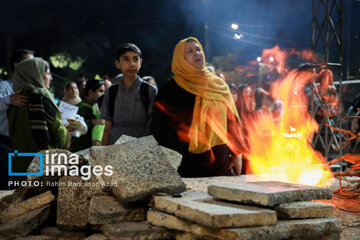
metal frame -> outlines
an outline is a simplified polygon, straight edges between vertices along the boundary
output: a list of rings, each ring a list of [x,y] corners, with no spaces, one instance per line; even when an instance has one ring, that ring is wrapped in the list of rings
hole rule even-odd
[[[342,99],[342,82],[343,74],[342,67],[343,61],[342,57],[343,47],[342,42],[343,28],[342,24],[343,16],[344,0],[313,0],[312,36],[312,46],[313,56],[317,54],[324,54],[321,64],[326,70],[330,69],[340,74],[334,74],[334,76],[340,76],[338,80],[339,82],[339,90],[338,88],[339,99]],[[323,123],[331,124],[329,117],[323,117],[319,123],[319,129],[318,133],[313,140],[313,147],[319,142],[325,150],[323,153],[329,161],[329,152],[335,153],[331,148],[334,143],[338,150],[336,157],[342,156],[342,143],[341,136],[338,140],[336,137],[336,133],[331,129],[322,124]],[[342,112],[336,118],[335,128],[341,128]],[[313,100],[311,106],[312,115],[314,116],[317,110]],[[338,54],[338,58],[334,59],[332,54],[334,53]],[[313,57],[313,64],[318,64]],[[336,63],[330,63],[329,58]]]

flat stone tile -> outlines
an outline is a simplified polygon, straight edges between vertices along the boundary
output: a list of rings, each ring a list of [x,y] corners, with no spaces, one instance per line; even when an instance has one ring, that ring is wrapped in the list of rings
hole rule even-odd
[[[123,222],[125,223],[120,223],[103,225],[102,228],[103,233],[109,238],[113,240],[127,240],[134,239],[145,240],[166,239],[173,239],[174,233],[168,229],[154,226],[150,225],[145,222]]]
[[[215,198],[225,200],[240,202],[240,203],[253,204],[264,206],[274,206],[283,203],[288,203],[298,201],[310,201],[316,199],[331,199],[332,195],[331,189],[315,187],[304,185],[270,181],[268,182],[250,182],[239,184],[222,184],[210,185],[208,188],[208,193]]]
[[[240,205],[236,205],[236,207],[228,206],[224,206],[223,203],[214,201],[210,202],[205,202],[213,199],[208,194],[200,192],[184,192],[180,198],[176,198],[171,196],[153,196],[154,207],[159,210],[181,217],[205,226],[214,227],[235,227],[252,226],[275,225],[277,221],[276,212],[272,210],[252,206]]]
[[[50,204],[34,210],[25,214],[12,219],[0,225],[0,239],[12,238],[19,237],[23,237],[27,235],[43,223],[49,218],[50,214]]]
[[[88,181],[81,180],[81,177],[74,177],[69,176],[63,177],[59,180],[59,188],[57,206],[57,224],[66,227],[70,229],[79,229],[86,228],[88,221],[88,216],[91,197],[95,195],[106,195],[102,190],[101,186],[94,186],[91,184],[97,182],[97,178],[92,178]]]
[[[86,233],[85,232],[73,231],[69,231],[63,230],[57,227],[47,227],[40,230],[41,235],[51,236],[57,240],[82,240],[86,237]]]
[[[139,222],[145,220],[145,212],[144,208],[130,208],[123,205],[119,200],[112,196],[92,196],[90,203],[88,222],[91,224],[106,224],[122,222],[131,222],[135,221]]]
[[[39,235],[29,235],[25,237],[21,237],[13,239],[14,240],[57,240],[56,237],[49,236]]]
[[[7,221],[11,219],[24,214],[31,211],[46,205],[47,204],[55,200],[55,196],[50,192],[52,191],[48,191],[46,192],[31,198],[19,203],[12,204],[2,212],[1,213],[0,218],[0,222],[2,223]]]
[[[86,238],[84,239],[86,240],[108,240],[110,239],[103,234],[94,234]]]
[[[147,216],[149,223],[155,225],[179,231],[191,233],[193,238],[206,239],[204,238],[226,240],[242,240],[279,239],[302,239],[307,240],[320,239],[324,240],[329,239],[335,240],[340,239],[340,235],[341,229],[338,220],[330,218],[323,218],[299,220],[293,220],[279,221],[277,225],[273,226],[246,227],[236,228],[218,228],[202,226],[191,221],[166,213],[155,210],[149,210]]]
[[[180,193],[186,190],[186,186],[179,175],[171,165],[165,156],[155,139],[151,136],[147,136],[120,144],[116,144],[100,149],[90,149],[92,160],[95,164],[103,166],[113,166],[113,175],[109,176],[103,175],[104,182],[117,183],[112,189],[113,194],[121,201],[126,202],[131,202],[143,200],[150,197],[153,194],[161,192],[171,194]]]
[[[304,202],[283,203],[277,206],[273,209],[277,212],[278,217],[283,218],[290,219],[294,219],[299,218],[297,219],[312,218],[328,218],[333,216],[333,205],[317,202],[310,201],[306,201]]]
[[[181,164],[182,159],[182,155],[179,153],[171,149],[161,146],[160,146],[167,159],[171,164],[173,166],[176,171]],[[120,144],[138,139],[138,138],[133,137],[125,135],[123,135],[114,143],[116,144]]]

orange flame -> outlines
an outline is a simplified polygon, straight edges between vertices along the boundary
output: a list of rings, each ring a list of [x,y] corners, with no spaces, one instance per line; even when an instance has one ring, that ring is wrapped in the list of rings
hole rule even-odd
[[[261,180],[272,180],[310,185],[319,186],[324,186],[326,180],[331,177],[331,171],[325,165],[325,158],[311,147],[311,142],[314,135],[318,129],[318,125],[308,112],[307,105],[307,98],[305,94],[304,87],[313,80],[313,73],[309,72],[298,72],[294,69],[285,77],[273,83],[271,94],[274,100],[280,100],[282,109],[278,109],[276,119],[271,112],[262,112],[253,117],[242,116],[244,124],[246,124],[247,140],[249,149],[244,155],[250,162],[250,168],[253,173],[265,177]]]
[[[286,51],[281,50],[279,46],[277,44],[274,48],[270,49],[264,49],[261,57],[263,62],[275,68],[279,74],[284,74],[286,69],[285,68],[285,60],[286,62],[287,55]]]

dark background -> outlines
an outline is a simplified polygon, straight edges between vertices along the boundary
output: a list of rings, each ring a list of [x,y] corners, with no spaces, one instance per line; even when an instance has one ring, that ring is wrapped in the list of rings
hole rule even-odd
[[[56,91],[68,80],[76,80],[80,73],[90,78],[97,74],[114,76],[118,73],[114,65],[113,55],[116,47],[125,42],[132,42],[138,45],[143,53],[143,65],[140,71],[140,76],[153,75],[160,85],[167,80],[171,72],[170,67],[173,49],[178,41],[189,36],[197,37],[205,48],[207,60],[211,62],[214,57],[234,53],[236,57],[236,64],[244,65],[260,56],[263,49],[278,45],[283,49],[311,49],[312,27],[312,0],[146,0],[124,0],[118,1],[106,0],[0,0],[0,66],[3,70],[2,78],[10,77],[3,72],[8,70],[7,60],[14,48],[26,48],[35,50],[36,55],[48,59],[55,54],[63,53],[72,58],[80,57],[85,60],[80,69],[76,71],[69,68],[52,68]],[[351,77],[359,76],[360,60],[360,13],[360,0],[345,0],[343,26],[343,52],[344,63]],[[231,22],[239,24],[239,28],[236,33],[230,27]],[[243,38],[239,40],[233,38],[234,33],[243,34]],[[207,23],[207,31],[204,30]]]

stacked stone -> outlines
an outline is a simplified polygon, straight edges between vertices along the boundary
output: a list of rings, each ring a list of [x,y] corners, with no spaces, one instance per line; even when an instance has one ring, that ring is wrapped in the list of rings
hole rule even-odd
[[[333,195],[329,189],[277,182],[245,182],[237,184],[218,184],[208,186],[208,193],[202,192],[185,192],[180,199],[169,196],[153,196],[153,209],[147,212],[148,223],[159,226],[183,232],[177,235],[177,239],[217,239],[224,240],[247,239],[251,240],[258,239],[340,239],[341,226],[337,219],[331,218],[333,211],[332,205],[311,201],[315,199],[330,199]]]
[[[181,161],[181,155],[171,150],[160,147],[153,137],[149,136],[137,139],[126,137],[121,138],[116,144],[106,147],[94,147],[76,154],[80,158],[79,166],[85,165],[106,167],[111,165],[113,169],[113,175],[92,176],[87,180],[79,176],[65,176],[64,172],[58,172],[59,176],[30,176],[28,180],[41,182],[38,187],[20,187],[12,194],[0,199],[0,239],[62,239],[66,240],[87,239],[99,240],[104,239],[169,239],[174,237],[174,231],[165,228],[150,225],[145,221],[148,204],[153,194],[180,194],[186,190],[186,186],[176,170]],[[39,158],[35,157],[27,172],[39,172],[41,164]],[[65,150],[48,150],[47,155],[63,153],[69,157],[75,155]],[[44,161],[43,168],[45,173],[46,165]]]

